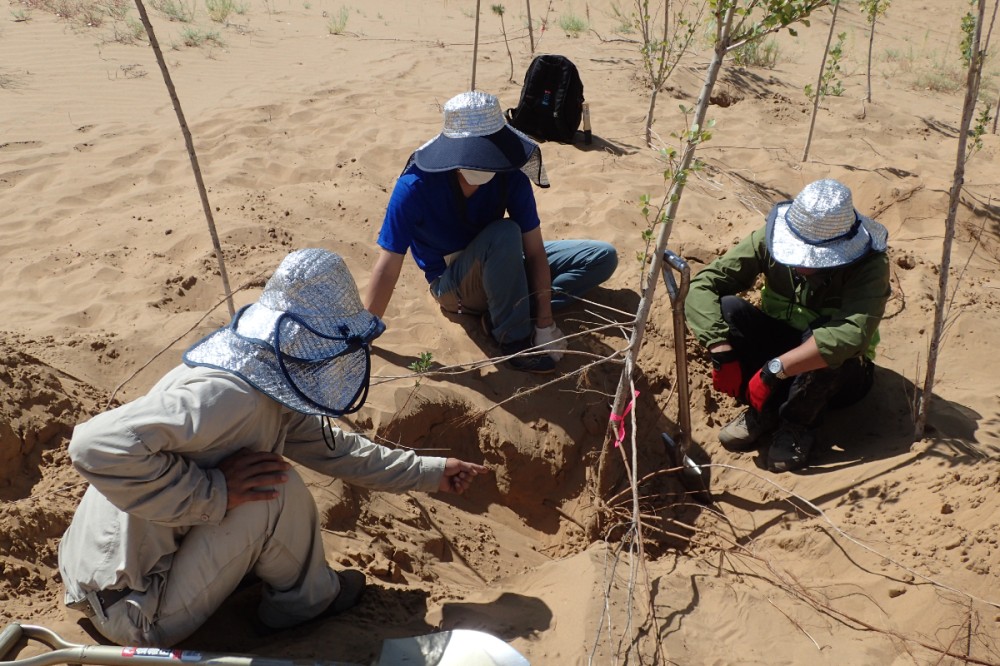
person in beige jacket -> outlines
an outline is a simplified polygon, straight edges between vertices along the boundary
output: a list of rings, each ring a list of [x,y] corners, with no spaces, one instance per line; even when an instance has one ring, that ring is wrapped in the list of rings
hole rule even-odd
[[[366,583],[362,571],[333,571],[326,562],[314,499],[286,458],[319,472],[373,489],[463,492],[486,467],[452,458],[430,457],[384,447],[331,425],[329,420],[358,410],[366,399],[370,374],[370,342],[385,329],[380,319],[362,308],[356,285],[341,257],[325,250],[307,249],[288,254],[268,282],[257,302],[239,311],[230,324],[198,342],[184,353],[184,364],[167,373],[144,397],[99,415],[76,427],[68,450],[74,466],[90,484],[58,548],[66,605],[87,615],[103,636],[120,645],[171,646],[196,631],[248,575],[262,580],[257,628],[267,634],[341,612],[357,604]]]

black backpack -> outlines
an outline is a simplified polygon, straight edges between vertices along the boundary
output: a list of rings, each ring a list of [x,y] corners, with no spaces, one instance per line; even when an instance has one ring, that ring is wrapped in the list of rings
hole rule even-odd
[[[507,119],[513,127],[537,139],[571,143],[581,121],[584,100],[583,85],[576,67],[569,59],[558,55],[539,55],[534,58],[527,70],[519,102],[516,108],[507,110]]]

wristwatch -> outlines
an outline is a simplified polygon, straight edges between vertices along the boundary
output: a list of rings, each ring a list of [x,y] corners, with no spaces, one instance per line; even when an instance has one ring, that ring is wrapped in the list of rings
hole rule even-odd
[[[778,379],[783,380],[788,378],[788,376],[784,369],[782,362],[779,357],[775,357],[766,364],[767,371]]]

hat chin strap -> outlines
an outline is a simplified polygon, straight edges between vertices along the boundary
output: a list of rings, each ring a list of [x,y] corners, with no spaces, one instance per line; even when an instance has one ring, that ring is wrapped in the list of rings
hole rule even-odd
[[[289,318],[304,326],[317,335],[329,339],[340,339],[333,336],[327,336],[315,331],[298,318],[286,312],[281,315],[276,322],[274,332],[275,341],[273,350],[282,376],[298,397],[326,415],[337,417],[357,412],[365,404],[370,384],[371,363],[370,358],[370,345],[360,336],[352,335],[345,340],[348,344],[347,348],[338,354],[323,360],[330,361],[363,349],[365,367],[364,378],[354,395],[343,409],[322,404],[317,402],[300,389],[285,366],[284,354],[280,350],[281,323],[285,318]]]

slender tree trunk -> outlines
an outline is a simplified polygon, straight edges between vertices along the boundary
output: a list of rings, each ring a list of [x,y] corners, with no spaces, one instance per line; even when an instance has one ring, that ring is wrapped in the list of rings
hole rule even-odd
[[[470,91],[474,91],[476,88],[476,70],[478,51],[480,20],[480,6],[481,0],[477,0],[476,5],[475,31],[474,36],[474,45]]]
[[[236,314],[222,250],[195,149],[192,136],[188,126],[167,66],[142,0],[135,0],[137,9],[153,50],[179,123],[188,152],[203,210],[205,215],[216,256],[226,298],[230,317]]]
[[[938,293],[935,305],[934,321],[929,345],[926,374],[922,390],[918,398],[914,436],[918,440],[923,438],[933,393],[937,361],[939,355],[948,299],[948,285],[952,246],[955,234],[956,216],[964,179],[968,133],[973,118],[980,85],[984,53],[980,51],[981,30],[985,11],[986,0],[978,0],[978,16],[970,47],[972,56],[970,62],[967,77],[966,93],[961,120],[955,170],[951,187],[939,275]]]
[[[1000,94],[998,94],[994,115],[992,127],[992,133],[997,135],[998,123],[998,116],[1000,116]]]
[[[650,99],[645,122],[645,140],[647,148],[652,146],[652,132],[651,127],[653,123],[655,109],[658,93],[658,88],[654,86],[651,91]]]
[[[665,68],[667,45],[667,41],[669,33],[669,17],[671,4],[670,0],[665,0],[664,5],[664,21],[663,38],[664,42],[661,51],[661,63],[660,70],[666,69]]]
[[[830,47],[835,30],[836,20],[840,4],[839,0],[834,0],[833,5],[833,13],[827,41],[824,49],[819,71],[815,93],[811,118],[806,142],[801,160],[803,162],[807,161],[818,110],[819,101],[822,95],[822,83],[825,66]]]
[[[1000,0],[995,0],[991,19],[990,28],[987,34],[986,40],[982,47],[984,51],[988,51],[991,39],[992,31],[998,12],[1000,9]],[[1000,94],[998,94],[997,101],[995,107],[992,126],[992,134],[997,134],[998,124],[998,116],[1000,116]]]
[[[667,53],[667,42],[669,26],[669,18],[670,2],[667,0],[664,7],[664,26],[660,48],[659,66],[654,70],[651,66],[649,71],[651,82],[651,93],[650,102],[645,123],[645,139],[647,147],[652,147],[652,132],[651,127],[654,121],[655,107],[659,90],[665,80],[664,75],[668,68]],[[649,44],[651,33],[647,33],[645,43]]]
[[[535,50],[535,46],[533,32],[533,26],[531,16],[530,4],[530,0],[526,0],[527,18],[528,24],[529,40],[531,55],[534,55]]]
[[[505,29],[505,25],[503,17],[503,12],[501,12],[500,16],[502,31],[506,49],[507,50],[510,64],[510,72],[509,81],[512,83],[516,83],[513,77],[514,69],[512,54],[509,45]]]
[[[631,373],[641,347],[645,328],[663,261],[663,251],[667,245],[685,185],[685,178],[681,177],[674,180],[667,198],[663,222],[660,227],[655,250],[646,278],[637,312],[636,322],[630,338],[625,363],[612,408],[612,415],[622,416],[631,380]],[[725,3],[725,15],[718,17],[718,31],[712,60],[708,68],[696,106],[692,130],[703,128],[709,104],[709,100],[720,71],[730,40],[730,34],[737,3]],[[595,492],[598,499],[606,497],[618,479],[622,467],[624,452],[619,455],[609,443],[602,450],[599,458]],[[699,141],[689,135],[677,173],[682,174],[690,169]]]
[[[877,18],[877,5],[872,14],[868,49],[867,60],[866,91],[865,102],[872,102],[871,70],[872,68],[872,61],[873,47],[875,32],[875,26]]]

